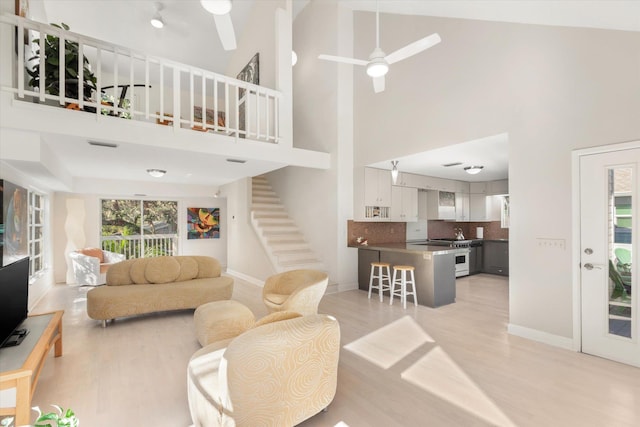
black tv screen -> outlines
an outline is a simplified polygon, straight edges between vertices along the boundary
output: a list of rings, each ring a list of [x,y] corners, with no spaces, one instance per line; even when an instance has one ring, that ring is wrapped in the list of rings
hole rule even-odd
[[[0,269],[0,347],[4,344],[18,326],[27,318],[28,310],[29,267],[29,258],[25,257],[17,261],[5,266]]]

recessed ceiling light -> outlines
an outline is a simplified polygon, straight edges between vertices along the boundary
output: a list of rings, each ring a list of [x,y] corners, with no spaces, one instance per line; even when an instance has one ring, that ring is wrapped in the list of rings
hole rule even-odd
[[[110,148],[114,148],[118,147],[118,144],[105,142],[93,141],[88,141],[88,144],[94,146],[106,147]]]
[[[165,175],[166,174],[166,170],[158,169],[147,169],[146,172],[150,175],[155,178],[159,178]]]
[[[483,167],[484,166],[468,166],[463,169],[469,174],[475,175],[482,171]]]
[[[237,159],[227,158],[226,160],[227,162],[236,163],[246,163],[246,160],[241,159]]]

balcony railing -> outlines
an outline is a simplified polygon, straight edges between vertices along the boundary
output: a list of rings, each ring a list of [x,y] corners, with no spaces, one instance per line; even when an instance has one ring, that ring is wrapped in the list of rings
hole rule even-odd
[[[3,82],[1,90],[14,93],[19,99],[26,99],[94,113],[99,120],[105,116],[152,122],[159,124],[272,143],[280,142],[279,107],[282,93],[199,68],[154,56],[9,14],[5,14],[0,17],[3,32],[8,25],[16,38],[11,50],[16,57],[17,71],[12,83]],[[32,58],[39,52],[44,54],[48,42],[57,47],[58,57],[53,60],[59,68],[54,82],[46,80],[47,69],[44,61]],[[30,86],[31,78],[25,70],[36,70],[41,77],[36,87]],[[77,49],[77,66],[68,67],[67,54]],[[90,73],[79,72],[75,75],[66,69],[83,70],[86,65],[84,58],[88,61]],[[2,61],[10,61],[9,52],[4,52]],[[51,85],[58,94],[51,93]],[[8,44],[4,41],[3,50]]]
[[[109,236],[101,236],[101,249],[125,255],[127,259],[162,256],[171,256],[178,253],[178,234],[158,234],[154,235]]]

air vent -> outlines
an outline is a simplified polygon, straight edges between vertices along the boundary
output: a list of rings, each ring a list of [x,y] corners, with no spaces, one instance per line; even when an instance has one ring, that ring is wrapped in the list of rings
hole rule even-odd
[[[246,163],[246,160],[240,159],[235,159],[229,158],[225,160],[228,162],[235,163],[239,163],[241,164]]]
[[[118,147],[118,144],[105,142],[93,141],[88,141],[88,142],[90,145],[103,147],[114,148]]]
[[[462,165],[462,163],[460,162],[456,162],[452,163],[444,164],[441,166],[445,167],[449,167]]]

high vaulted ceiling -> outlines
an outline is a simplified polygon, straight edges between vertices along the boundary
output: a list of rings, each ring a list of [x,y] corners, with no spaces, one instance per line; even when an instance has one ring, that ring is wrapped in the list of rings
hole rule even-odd
[[[232,53],[223,50],[211,15],[204,11],[198,0],[30,0],[30,7],[34,20],[68,24],[72,31],[148,53],[225,74]],[[419,0],[381,0],[377,3],[381,12],[475,19],[536,24],[601,28],[632,31],[640,31],[640,1],[606,1],[504,0],[495,1],[473,0],[451,0],[441,1]],[[458,152],[459,146],[452,146],[427,156],[419,154],[400,159],[404,171],[437,175],[418,168],[418,159],[449,159],[486,165],[495,163],[494,168],[506,176],[508,158],[485,158],[491,150],[479,150],[474,159],[462,159]],[[47,135],[44,140],[55,145],[61,159],[67,159],[69,172],[75,176],[86,176],[87,171],[109,169],[103,164],[106,159],[94,156],[77,158],[83,150],[76,150],[67,138],[60,140],[68,143],[55,144],[59,136]],[[232,18],[237,38],[240,43],[253,5],[256,0],[233,0]],[[338,0],[340,4],[355,10],[372,11],[376,10],[376,0]],[[143,157],[136,154],[136,148],[132,146],[130,155],[122,154],[133,161],[140,157],[140,164],[130,164],[129,169],[140,175],[148,165]],[[165,24],[164,29],[154,29],[149,22],[159,4]],[[167,162],[175,162],[162,167],[175,171],[181,170],[177,163],[180,156],[163,156]],[[293,0],[294,17],[311,1],[324,0]],[[229,168],[224,158],[210,160],[208,168],[220,161],[221,171]],[[193,179],[185,171],[175,183]],[[505,139],[491,140],[493,144],[506,145]],[[122,175],[121,179],[137,180],[144,178]],[[376,166],[387,167],[388,161]],[[445,173],[454,173],[452,168]],[[450,176],[455,180],[462,177]],[[218,182],[225,182],[224,176]]]

